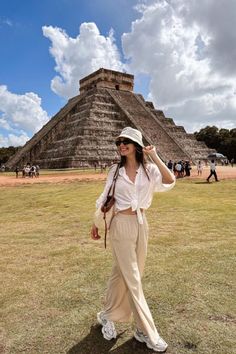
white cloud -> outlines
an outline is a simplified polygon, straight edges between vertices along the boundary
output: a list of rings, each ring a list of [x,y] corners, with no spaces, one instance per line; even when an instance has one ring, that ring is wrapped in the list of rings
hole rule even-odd
[[[181,123],[191,131],[203,125],[221,123],[226,126],[231,127],[235,126],[236,120],[235,94],[236,90],[236,33],[234,29],[234,24],[236,20],[236,2],[232,0],[216,2],[212,0],[203,1],[191,0],[168,0],[150,1],[139,1],[138,9],[141,14],[141,18],[133,22],[131,32],[123,34],[122,41],[124,53],[130,64],[130,70],[137,74],[141,72],[150,75],[150,90],[149,99],[153,100],[156,106],[163,109],[166,115],[171,115],[177,123]]]
[[[13,22],[8,18],[4,18],[6,19],[0,19],[0,27],[2,25],[6,25],[10,27],[14,26],[13,25]]]
[[[55,70],[59,74],[52,79],[51,83],[51,87],[54,92],[63,97],[68,98],[77,95],[79,92],[79,80],[94,71],[102,67],[123,71],[123,65],[120,60],[119,52],[115,44],[112,29],[107,37],[101,35],[95,23],[83,23],[80,27],[80,34],[75,38],[70,38],[63,29],[50,26],[46,26],[42,27],[44,36],[50,39],[52,44],[50,48],[50,52],[55,60],[56,64]]]
[[[36,132],[47,122],[49,118],[46,112],[42,109],[41,104],[41,98],[37,94],[30,92],[23,95],[14,94],[9,91],[5,85],[0,85],[0,128],[4,129],[9,135],[6,137],[1,135],[0,141],[0,145],[6,146],[10,144],[15,146],[15,144],[21,145],[29,139],[28,134],[31,135]]]
[[[26,133],[22,133],[22,134],[18,136],[14,134],[10,134],[6,137],[0,134],[0,146],[2,147],[15,146],[15,147],[19,146],[23,146],[29,139],[29,138]]]

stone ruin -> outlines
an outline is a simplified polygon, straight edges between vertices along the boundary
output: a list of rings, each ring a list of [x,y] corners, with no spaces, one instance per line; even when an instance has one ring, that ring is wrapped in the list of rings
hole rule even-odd
[[[134,76],[129,74],[101,68],[84,78],[80,82],[80,94],[70,99],[64,107],[53,117],[7,162],[6,166],[10,169],[29,163],[37,164],[42,168],[73,168],[106,164],[110,165],[118,157],[116,145],[114,143],[115,139],[124,127],[130,126],[142,132],[145,145],[155,145],[158,153],[164,161],[173,160],[173,161],[188,160],[194,163],[198,160],[206,160],[208,154],[215,150],[207,148],[204,142],[197,141],[193,134],[188,134],[182,126],[177,126],[171,118],[165,117],[163,111],[156,109],[152,102],[145,101],[142,95],[133,92]]]

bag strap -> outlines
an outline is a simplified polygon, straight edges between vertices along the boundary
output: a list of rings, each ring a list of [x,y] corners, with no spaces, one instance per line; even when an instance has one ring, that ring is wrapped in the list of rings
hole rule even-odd
[[[108,197],[113,186],[112,197],[114,197],[116,181],[118,177],[119,171],[120,163],[118,163],[117,166],[115,173],[113,177],[113,180],[108,192],[107,197]],[[108,228],[107,229],[106,215],[106,211],[104,211],[103,219],[104,219],[105,225],[105,229],[104,244],[106,250],[106,240]]]
[[[119,171],[120,163],[118,163],[117,166],[116,170],[114,174],[112,183],[108,191],[107,196],[108,197],[112,189],[113,186],[112,196],[114,196],[115,188],[116,181],[118,177]]]

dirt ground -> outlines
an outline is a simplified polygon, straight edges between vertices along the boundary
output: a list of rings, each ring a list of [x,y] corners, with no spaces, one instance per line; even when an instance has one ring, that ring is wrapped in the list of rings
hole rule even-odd
[[[72,173],[74,172],[68,173],[63,173],[59,172],[57,173],[53,172],[53,174],[42,175],[38,178],[21,178],[20,173],[18,178],[15,177],[15,172],[10,175],[0,175],[0,186],[16,186],[25,184],[46,183],[63,183],[72,181],[76,180],[79,181],[106,180],[106,173],[102,173],[96,172],[91,171],[91,173]],[[217,173],[219,180],[232,179],[236,179],[236,166],[233,167],[229,166],[217,166]],[[209,167],[205,167],[203,170],[202,176],[197,176],[196,166],[195,168],[194,166],[191,172],[191,177],[187,178],[197,178],[200,180],[205,180],[209,174]],[[214,181],[214,177],[212,177],[210,181]]]

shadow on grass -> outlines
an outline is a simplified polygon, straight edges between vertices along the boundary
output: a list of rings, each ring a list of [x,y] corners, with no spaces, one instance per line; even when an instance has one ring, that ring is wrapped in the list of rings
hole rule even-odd
[[[210,185],[212,182],[211,181],[207,182],[208,181],[198,181],[200,182],[195,182],[195,184],[201,184]]]
[[[102,336],[101,331],[101,326],[97,325],[91,327],[90,333],[79,342],[66,352],[69,354],[105,354],[109,353],[116,354],[142,354],[146,353],[148,354],[152,354],[152,351],[146,348],[144,344],[137,342],[134,338],[130,339],[116,348],[112,350],[112,347],[116,345],[117,340],[121,337],[124,332],[118,335],[116,339],[109,341],[105,340]]]

